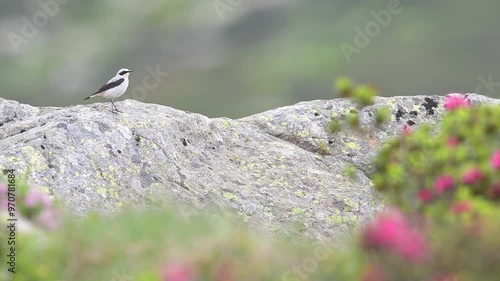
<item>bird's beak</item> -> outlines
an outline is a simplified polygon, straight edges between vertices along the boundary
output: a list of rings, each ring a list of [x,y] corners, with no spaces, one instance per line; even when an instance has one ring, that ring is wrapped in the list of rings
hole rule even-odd
[[[132,70],[127,71],[130,73],[134,71]]]

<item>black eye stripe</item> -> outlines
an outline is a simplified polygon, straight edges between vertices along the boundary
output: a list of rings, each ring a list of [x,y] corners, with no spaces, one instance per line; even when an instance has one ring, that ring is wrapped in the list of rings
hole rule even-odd
[[[129,72],[127,71],[122,71],[118,74],[120,75],[124,75]]]

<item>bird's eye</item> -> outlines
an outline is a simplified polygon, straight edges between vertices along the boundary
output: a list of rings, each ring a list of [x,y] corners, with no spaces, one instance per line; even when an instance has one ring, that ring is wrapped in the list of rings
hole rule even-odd
[[[118,74],[120,75],[124,75],[129,72],[127,71],[122,71]]]

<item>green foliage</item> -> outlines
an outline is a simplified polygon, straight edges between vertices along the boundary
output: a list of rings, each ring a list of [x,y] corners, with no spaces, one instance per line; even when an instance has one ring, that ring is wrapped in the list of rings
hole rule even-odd
[[[339,92],[341,97],[346,98],[351,97],[354,84],[351,79],[350,79],[346,77],[340,77],[335,81],[334,86],[335,90]]]
[[[377,173],[374,177],[375,186],[397,207],[406,212],[406,216],[419,231],[424,234],[426,247],[422,246],[418,250],[426,253],[427,258],[419,263],[406,261],[386,250],[369,253],[371,265],[388,280],[497,280],[500,273],[498,267],[491,265],[500,263],[500,255],[496,249],[500,249],[500,208],[499,204],[500,182],[500,106],[484,106],[469,108],[458,108],[447,113],[439,129],[422,126],[408,135],[404,135],[388,143],[380,152],[376,160]],[[379,231],[388,235],[398,232],[398,221],[379,223]],[[412,242],[405,249],[411,249],[416,253],[417,248]]]
[[[322,141],[319,144],[319,150],[320,154],[324,155],[328,155],[330,153],[330,149],[326,143]]]
[[[329,132],[333,134],[338,132],[342,129],[342,125],[337,121],[333,119],[329,122],[328,128]]]
[[[80,219],[64,217],[60,227],[51,230],[37,227],[30,231],[17,231],[16,264],[16,274],[11,274],[4,269],[0,273],[0,280],[32,280],[43,281],[66,280],[82,281],[107,280],[180,281],[212,280],[219,281],[254,280],[280,280],[286,276],[292,280],[303,273],[315,280],[321,280],[341,278],[345,280],[356,280],[363,266],[362,259],[350,262],[351,257],[346,252],[346,257],[338,256],[341,251],[335,249],[329,244],[311,245],[290,241],[286,238],[274,239],[267,238],[242,226],[238,227],[231,217],[223,216],[224,212],[214,212],[203,210],[204,214],[200,215],[193,209],[180,210],[170,207],[162,207],[140,211],[134,210],[125,210],[113,216],[102,216],[95,213]],[[306,259],[314,262],[318,269],[311,272],[303,265]],[[1,243],[0,262],[6,265],[5,244]],[[0,232],[0,241],[5,241],[9,234],[3,226]],[[189,275],[191,278],[175,279],[169,276],[168,271],[173,271],[170,275]],[[26,186],[19,186],[19,191],[26,193]],[[17,205],[23,205],[25,201],[19,200]]]
[[[376,88],[372,86],[368,85],[362,85],[358,87],[357,87],[355,91],[354,98],[355,102],[363,106],[367,106],[373,104],[373,98],[376,96],[377,92]]]
[[[358,130],[360,129],[359,119],[359,115],[356,113],[357,114],[352,114],[348,115],[347,120],[347,124],[348,124],[350,128]]]
[[[351,164],[347,166],[345,171],[347,176],[352,179],[354,178],[356,174],[356,170],[355,166],[354,166]]]
[[[373,104],[373,99],[377,94],[377,90],[374,86],[368,85],[355,85],[351,79],[344,77],[339,77],[335,82],[335,89],[339,92],[340,96],[346,98],[350,98],[356,103],[360,105],[361,107],[366,106]]]
[[[332,134],[341,131],[343,127],[361,131],[359,113],[363,108],[373,104],[374,97],[379,93],[374,86],[368,85],[357,85],[350,79],[346,77],[338,77],[334,84],[334,88],[339,92],[340,96],[351,99],[357,108],[349,110],[349,114],[345,117],[345,121],[332,118],[328,126],[328,129]],[[375,110],[375,125],[380,126],[386,121],[387,121],[390,114],[390,109],[386,107]]]
[[[469,190],[475,195],[493,199],[492,188],[500,182],[500,173],[491,167],[490,160],[494,152],[500,149],[500,108],[496,106],[486,106],[467,109],[461,109],[450,112],[446,115],[439,131],[433,130],[429,126],[424,126],[416,130],[410,135],[392,141],[382,149],[375,162],[378,173],[374,179],[376,187],[404,209],[411,212],[418,212],[435,203],[448,206],[457,201],[457,191],[464,188]],[[452,182],[446,192],[440,192],[439,187],[439,179],[444,176],[449,176]],[[466,177],[475,171],[478,180],[471,179],[469,184]],[[418,196],[431,197],[420,200]]]
[[[376,276],[383,276],[383,279],[370,279],[366,274],[363,280],[374,280],[395,281],[406,280],[410,281],[429,280],[476,280],[497,281],[500,274],[500,268],[496,266],[500,261],[500,255],[497,250],[500,246],[500,217],[497,206],[493,206],[492,202],[488,201],[490,210],[497,209],[488,216],[455,216],[451,218],[444,224],[433,221],[429,215],[425,217],[425,222],[414,222],[413,225],[426,237],[425,258],[419,261],[409,260],[396,253],[389,251],[382,247],[377,248],[365,247],[366,251],[364,254],[368,257],[369,268],[375,269],[370,272],[371,277]],[[404,249],[409,253],[416,251],[415,240],[409,239]],[[399,231],[397,224],[393,224],[391,228],[385,226],[387,236]],[[395,235],[395,240],[401,239]]]
[[[389,120],[391,112],[389,107],[388,106],[384,106],[376,111],[375,116],[375,121],[377,126],[379,126]]]

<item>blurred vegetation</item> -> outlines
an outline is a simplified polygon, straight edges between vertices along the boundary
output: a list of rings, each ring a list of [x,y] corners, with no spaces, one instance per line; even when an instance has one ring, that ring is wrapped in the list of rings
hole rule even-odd
[[[372,233],[365,233],[365,238],[372,243],[368,243],[367,247],[370,263],[383,278],[373,280],[496,280],[500,274],[499,270],[491,266],[500,262],[500,255],[497,250],[500,246],[500,112],[500,105],[474,107],[466,95],[458,94],[450,94],[445,97],[444,107],[448,110],[439,128],[432,128],[427,125],[423,125],[414,130],[402,132],[402,136],[384,145],[375,162],[377,171],[373,179],[376,187],[393,204],[405,213],[404,217],[397,213],[392,218],[383,220],[379,217],[377,238]],[[400,256],[414,258],[405,261]],[[384,235],[390,235],[390,241]],[[398,245],[398,240],[404,241]]]
[[[378,95],[378,91],[376,87],[372,85],[364,85],[366,84],[357,85],[349,78],[341,76],[335,80],[334,87],[341,97],[351,99],[356,106],[356,108],[351,109],[346,118],[340,118],[337,116],[332,117],[328,125],[327,131],[333,134],[343,130],[352,129],[360,132],[367,133],[365,129],[360,127],[359,113],[363,108],[372,105],[375,97]],[[375,126],[380,126],[390,118],[390,109],[386,106],[375,110]]]
[[[446,209],[472,196],[478,196],[495,200],[500,199],[500,168],[496,168],[493,164],[495,154],[498,159],[496,165],[500,166],[500,106],[482,106],[484,107],[460,108],[445,116],[441,129],[439,133],[428,125],[423,126],[408,136],[390,142],[383,147],[375,162],[378,173],[374,178],[374,183],[379,190],[385,192],[392,200],[409,212],[422,212],[431,207],[441,209]],[[421,198],[415,201],[411,198]]]
[[[212,116],[239,117],[304,100],[331,98],[331,80],[342,73],[361,81],[372,81],[379,86],[380,94],[385,96],[427,94],[444,94],[450,92],[472,92],[478,89],[481,94],[499,97],[500,90],[495,84],[479,86],[485,81],[500,81],[500,37],[498,12],[500,1],[486,0],[479,3],[465,0],[445,1],[401,1],[402,13],[392,15],[390,23],[348,62],[340,48],[342,42],[354,45],[355,27],[363,29],[373,18],[370,12],[386,9],[389,0],[362,1],[337,1],[325,0],[303,1],[265,0],[242,1],[220,17],[211,1],[155,0],[145,2],[131,1],[69,0],[27,44],[21,45],[19,54],[15,54],[8,38],[10,32],[21,34],[23,16],[30,19],[40,10],[39,1],[22,0],[16,1],[0,0],[0,74],[1,96],[34,105],[61,106],[83,103],[83,99],[109,79],[122,67],[134,69],[129,90],[123,98],[131,98],[134,87],[143,85],[143,79],[149,74],[145,68],[158,66],[171,74],[148,92],[144,101],[157,103]]]
[[[221,213],[211,213],[207,210],[203,215],[170,207],[152,208],[143,211],[126,210],[115,216],[110,217],[93,214],[86,216],[83,220],[60,216],[60,226],[56,229],[49,229],[42,223],[37,223],[40,212],[44,208],[42,202],[31,208],[26,207],[27,189],[26,184],[17,184],[16,206],[20,207],[17,217],[27,219],[34,224],[29,227],[19,228],[20,222],[16,231],[16,274],[7,273],[8,266],[4,266],[9,258],[2,254],[0,258],[1,263],[0,280],[26,281],[85,280],[189,281],[202,280],[234,281],[239,280],[281,280],[281,275],[297,276],[296,267],[303,274],[311,274],[303,266],[304,257],[309,257],[318,267],[320,260],[337,265],[335,272],[329,267],[324,267],[312,276],[333,276],[347,280],[353,280],[359,273],[358,264],[348,260],[349,254],[346,258],[334,257],[333,253],[339,251],[330,244],[318,244],[311,248],[290,238],[271,239],[254,230],[250,230],[235,221],[231,217]],[[10,232],[3,226],[0,232],[0,241],[7,241]],[[8,253],[9,245],[3,242],[0,246],[2,253]],[[0,183],[0,201],[5,198]],[[8,213],[0,212],[3,222]]]

